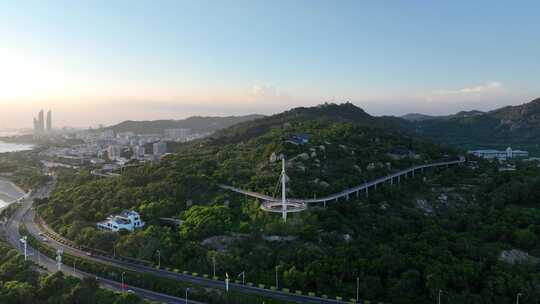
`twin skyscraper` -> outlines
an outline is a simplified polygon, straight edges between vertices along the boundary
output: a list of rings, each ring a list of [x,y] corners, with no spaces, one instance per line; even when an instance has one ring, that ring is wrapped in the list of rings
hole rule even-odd
[[[45,121],[44,115],[44,111],[42,110],[38,113],[38,117],[33,119],[33,124],[34,134],[37,135],[41,135],[47,133],[51,133],[52,131],[52,112],[50,109],[47,113],[46,119]]]

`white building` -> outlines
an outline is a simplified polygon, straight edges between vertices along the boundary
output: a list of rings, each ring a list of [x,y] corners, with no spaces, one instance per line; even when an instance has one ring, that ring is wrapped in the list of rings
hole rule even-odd
[[[144,227],[145,223],[141,220],[140,216],[137,212],[129,210],[124,210],[121,214],[117,215],[112,215],[108,217],[105,221],[99,222],[96,225],[98,229],[108,231],[117,232],[121,230],[133,231],[136,229]]]
[[[143,159],[145,155],[145,150],[144,146],[135,145],[137,146],[133,146],[133,158],[136,159]]]
[[[160,156],[166,153],[167,151],[167,146],[165,142],[161,142],[161,141],[153,144],[153,154],[156,156]]]
[[[187,140],[188,135],[190,135],[191,131],[190,129],[184,128],[177,128],[175,129],[165,129],[164,132],[165,138],[172,141],[178,141],[182,142]]]
[[[117,145],[109,145],[107,149],[108,156],[110,160],[116,160],[120,158],[121,157],[122,147]]]
[[[492,149],[480,150],[476,150],[468,151],[468,153],[486,159],[493,159],[504,160],[508,159],[517,158],[528,157],[529,153],[527,151],[517,150],[512,150],[510,146],[505,150],[496,150]]]

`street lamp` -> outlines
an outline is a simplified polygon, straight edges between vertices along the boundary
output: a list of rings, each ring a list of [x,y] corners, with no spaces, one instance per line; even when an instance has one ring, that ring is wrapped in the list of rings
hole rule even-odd
[[[522,296],[522,293],[518,293],[516,297],[516,304],[519,304],[520,297]]]
[[[216,261],[215,256],[212,256],[213,266],[213,277],[216,277]]]
[[[275,268],[275,279],[276,289],[279,289],[278,282],[278,269],[280,266],[281,265],[277,265]]]
[[[440,289],[438,291],[438,304],[441,304],[441,295],[443,291]]]
[[[158,268],[160,268],[160,263],[161,255],[160,250],[157,250],[158,258]]]
[[[190,289],[191,288],[186,288],[185,293],[185,304],[188,304],[188,292]]]
[[[356,302],[359,302],[359,277],[357,277],[356,280]]]
[[[121,286],[122,292],[123,292],[125,288],[123,287],[125,286],[124,282],[124,278],[125,272],[122,272],[121,275],[121,284],[122,282]]]
[[[241,272],[237,277],[237,278],[241,276],[242,276],[242,285],[245,285],[245,271]]]

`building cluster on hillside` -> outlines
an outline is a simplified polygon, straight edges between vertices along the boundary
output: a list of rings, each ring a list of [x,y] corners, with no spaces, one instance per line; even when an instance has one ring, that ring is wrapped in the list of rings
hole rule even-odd
[[[120,214],[116,215],[112,215],[108,216],[106,220],[97,223],[96,225],[98,229],[105,231],[117,232],[121,230],[132,231],[144,227],[145,224],[142,220],[140,216],[137,212],[130,210],[123,210]]]
[[[161,158],[167,154],[168,150],[167,142],[183,142],[207,136],[211,133],[191,133],[190,129],[183,128],[179,129],[166,129],[163,134],[136,134],[133,132],[120,132],[116,133],[110,129],[91,130],[79,131],[69,137],[83,142],[69,147],[53,147],[41,152],[42,155],[55,162],[64,163],[71,165],[81,165],[88,164],[96,166],[98,169],[92,171],[101,176],[115,176],[114,171],[118,170],[132,162],[159,162]],[[36,121],[40,121],[39,117]]]
[[[510,146],[505,150],[486,149],[484,150],[474,150],[468,151],[468,153],[476,156],[482,158],[490,160],[506,160],[516,158],[525,158],[529,156],[529,152],[521,150],[513,150]]]

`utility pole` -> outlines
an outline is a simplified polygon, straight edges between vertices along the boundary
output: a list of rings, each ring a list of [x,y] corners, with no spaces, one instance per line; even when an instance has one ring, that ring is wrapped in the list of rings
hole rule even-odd
[[[188,304],[188,292],[190,289],[191,288],[186,288],[185,293],[185,304]]]
[[[438,294],[438,304],[441,304],[441,297],[442,291],[443,290],[439,289]]]
[[[522,293],[518,293],[516,297],[516,304],[519,304],[520,297],[522,296]]]
[[[73,272],[76,273],[76,261],[74,258],[73,263]]]
[[[160,257],[161,254],[159,249],[157,250],[158,258],[158,269],[161,268],[160,265],[160,261],[161,255]]]
[[[237,278],[241,276],[242,276],[242,284],[245,285],[245,271],[242,271],[237,277]]]
[[[216,277],[216,261],[215,256],[212,256],[213,266],[213,277]]]
[[[281,175],[282,183],[282,218],[285,223],[287,219],[287,215],[286,196],[286,180],[287,178],[285,168],[285,157],[282,153],[282,171]]]
[[[226,287],[226,292],[230,291],[229,290],[229,276],[227,272],[226,275],[226,281],[225,279]]]
[[[278,271],[279,265],[275,267],[275,279],[276,289],[279,289],[278,282]]]

